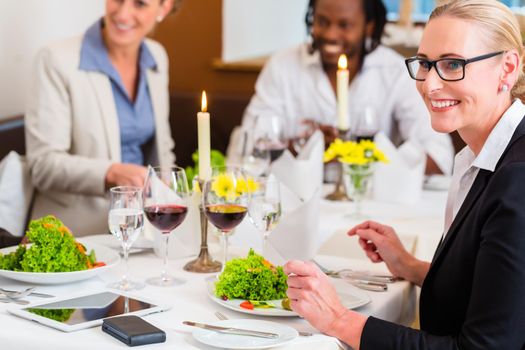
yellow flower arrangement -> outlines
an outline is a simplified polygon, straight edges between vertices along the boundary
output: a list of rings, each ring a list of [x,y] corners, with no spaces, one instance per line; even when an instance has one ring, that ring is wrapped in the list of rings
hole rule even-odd
[[[353,141],[342,141],[341,139],[337,139],[330,144],[324,155],[324,162],[328,162],[336,159],[342,163],[358,165],[367,165],[374,162],[381,162],[388,163],[387,157],[378,149],[373,141],[363,140],[358,143]]]
[[[247,193],[252,193],[258,190],[259,185],[253,178],[249,177],[246,179],[240,177],[235,180],[229,175],[224,173],[217,176],[212,183],[211,188],[214,193],[218,196],[232,200]]]

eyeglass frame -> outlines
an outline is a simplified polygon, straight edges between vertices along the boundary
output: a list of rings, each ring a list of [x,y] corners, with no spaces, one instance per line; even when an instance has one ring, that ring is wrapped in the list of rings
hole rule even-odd
[[[427,75],[434,67],[438,75],[443,81],[459,81],[465,79],[465,67],[467,64],[483,60],[497,56],[502,54],[507,51],[499,51],[474,57],[469,59],[457,58],[443,58],[435,60],[429,60],[421,57],[415,56],[405,59],[405,64],[409,73],[409,75],[413,80],[420,81],[425,81],[425,79],[419,79],[412,75],[412,72],[410,68],[410,63],[417,61],[424,61],[429,63],[430,67],[427,72]],[[442,76],[440,71],[437,67],[437,63],[444,60],[452,61],[456,61],[461,63],[462,67],[462,77],[457,79],[447,79]]]

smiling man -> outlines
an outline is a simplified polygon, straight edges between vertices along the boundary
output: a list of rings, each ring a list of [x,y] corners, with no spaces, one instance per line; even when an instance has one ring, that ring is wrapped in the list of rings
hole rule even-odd
[[[386,18],[386,10],[381,0],[310,0],[305,20],[312,41],[274,54],[262,71],[256,84],[256,92],[245,112],[242,126],[249,130],[256,116],[276,115],[284,119],[288,136],[292,137],[298,124],[307,121],[319,127],[324,133],[326,143],[330,142],[337,136],[336,85],[337,62],[340,54],[347,54],[350,82],[348,91],[349,109],[349,124],[354,132],[359,122],[356,117],[365,109],[373,111],[376,118],[376,131],[384,131],[397,145],[409,139],[420,146],[428,156],[427,173],[451,173],[453,149],[450,137],[432,130],[427,110],[416,90],[414,82],[407,76],[403,58],[392,50],[380,45]]]

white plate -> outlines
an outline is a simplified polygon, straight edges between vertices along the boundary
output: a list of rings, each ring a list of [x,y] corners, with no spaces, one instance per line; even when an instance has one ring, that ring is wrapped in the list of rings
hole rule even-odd
[[[213,301],[226,308],[236,311],[253,315],[270,316],[298,316],[298,314],[293,311],[283,309],[281,303],[282,299],[269,301],[267,301],[276,307],[267,309],[261,308],[256,308],[251,310],[240,307],[240,304],[246,300],[240,299],[232,299],[224,300],[218,297],[214,293],[214,285],[215,281],[211,281],[207,280],[207,289],[208,295]],[[367,304],[371,301],[370,296],[365,292],[356,289],[346,284],[345,291],[338,290],[338,294],[344,306],[349,309],[354,309]]]
[[[95,251],[97,260],[105,263],[107,265],[87,270],[68,272],[21,272],[5,270],[0,270],[0,276],[19,281],[35,284],[58,284],[69,283],[86,279],[93,277],[114,266],[119,263],[120,259],[118,253],[111,249],[106,247],[90,243],[79,238],[78,241],[84,244],[88,252],[92,249]],[[4,249],[0,249],[1,254],[9,253],[16,250],[19,246],[13,246]]]
[[[283,345],[292,341],[298,336],[298,332],[294,329],[288,326],[273,322],[251,319],[219,320],[211,325],[232,327],[274,333],[279,334],[278,339],[269,339],[257,337],[229,334],[222,333],[198,328],[193,331],[193,337],[198,341],[207,345],[228,349],[261,349],[270,348]]]

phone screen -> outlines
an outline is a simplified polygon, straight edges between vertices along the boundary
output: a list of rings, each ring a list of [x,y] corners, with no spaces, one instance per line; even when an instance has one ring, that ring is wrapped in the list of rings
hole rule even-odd
[[[24,310],[61,323],[70,325],[74,325],[85,322],[102,319],[108,317],[122,315],[131,312],[154,308],[156,305],[132,298],[109,292],[101,292],[101,293],[74,298],[31,307],[25,308]]]

